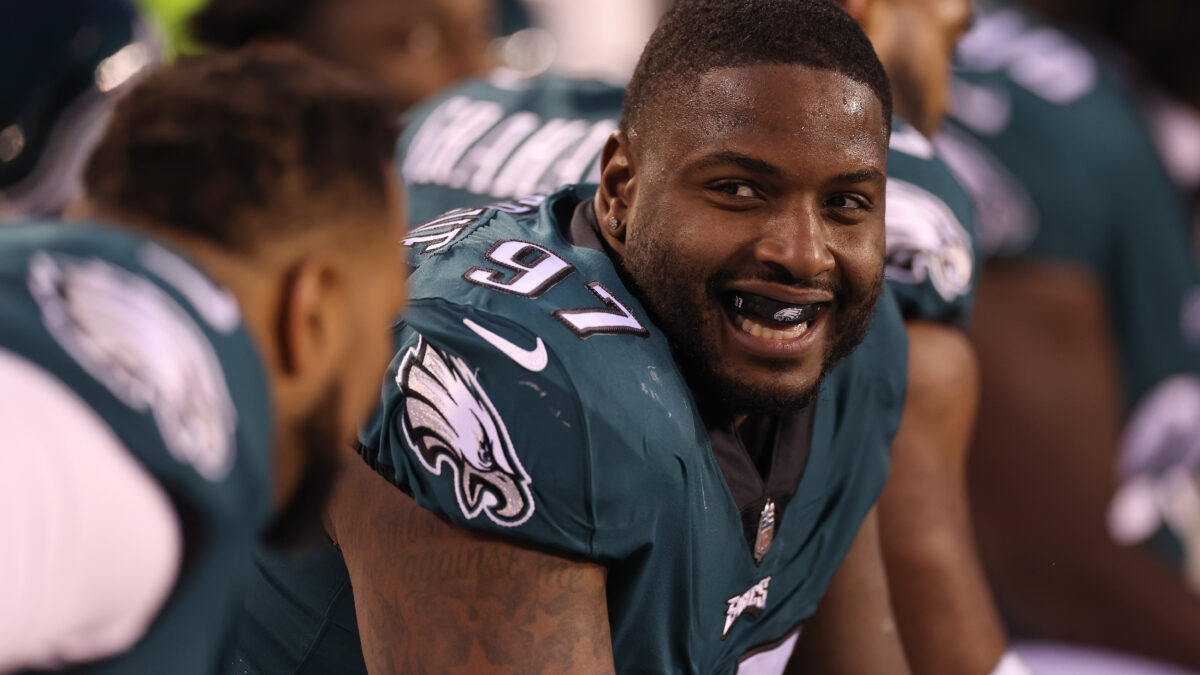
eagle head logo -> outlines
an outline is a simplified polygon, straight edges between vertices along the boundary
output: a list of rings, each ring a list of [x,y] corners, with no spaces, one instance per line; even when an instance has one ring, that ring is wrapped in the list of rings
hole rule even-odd
[[[396,381],[404,396],[403,423],[411,447],[424,467],[434,475],[442,475],[443,467],[449,467],[454,477],[457,500],[464,515],[471,520],[483,513],[498,526],[511,527],[524,523],[534,511],[529,478],[516,455],[505,425],[475,376],[461,359],[441,352],[422,339],[407,354],[397,374]]]

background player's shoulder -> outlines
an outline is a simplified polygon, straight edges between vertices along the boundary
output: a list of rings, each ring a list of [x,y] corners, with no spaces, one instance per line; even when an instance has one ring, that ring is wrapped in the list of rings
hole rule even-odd
[[[615,119],[619,114],[624,97],[624,88],[599,80],[571,78],[555,74],[544,74],[533,77],[524,77],[507,70],[498,70],[485,77],[470,80],[447,89],[431,100],[418,106],[405,116],[408,123],[405,137],[410,139],[437,110],[445,114],[462,112],[471,101],[495,103],[499,106],[479,106],[480,110],[489,109],[511,114],[516,111],[536,112],[540,117],[575,119],[609,117]]]
[[[80,394],[157,476],[211,485],[252,485],[267,480],[272,423],[266,376],[244,325],[236,298],[181,255],[144,236],[98,223],[70,225],[45,221],[0,232],[0,344],[42,366]]]
[[[980,14],[972,30],[960,44],[956,72],[954,118],[974,133],[986,137],[1003,136],[1008,144],[1030,143],[1051,152],[1056,148],[1070,150],[1076,162],[1081,152],[1111,152],[1125,141],[1117,136],[1142,126],[1135,107],[1132,85],[1115,58],[1104,47],[1066,29],[1045,22],[1014,8]],[[1004,134],[1011,127],[1021,132],[1010,137]]]
[[[951,172],[931,141],[901,120],[894,120],[888,162],[886,231],[887,249],[887,279],[899,302],[904,318],[932,320],[958,326],[966,325],[973,302],[977,275],[978,241],[975,233],[974,210],[966,190]]]
[[[454,206],[475,206],[533,193],[550,191],[559,185],[598,180],[598,158],[605,142],[617,126],[624,90],[602,82],[546,75],[525,79],[498,71],[488,78],[473,80],[450,90],[412,114],[398,149],[401,172],[410,195],[408,209],[414,221],[421,221]]]
[[[1010,9],[984,15],[961,46],[952,121],[1005,170],[991,173],[1006,183],[1006,174],[1020,178],[1020,189],[1001,191],[1024,202],[1024,192],[1032,209],[1018,208],[1032,215],[1024,232],[984,225],[1004,236],[986,238],[1005,245],[994,247],[1000,254],[1070,261],[1103,276],[1110,275],[1125,240],[1137,236],[1142,223],[1158,221],[1177,223],[1182,218],[1170,179],[1158,156],[1129,79],[1108,53],[1088,40]],[[977,167],[987,165],[991,159],[975,160]]]

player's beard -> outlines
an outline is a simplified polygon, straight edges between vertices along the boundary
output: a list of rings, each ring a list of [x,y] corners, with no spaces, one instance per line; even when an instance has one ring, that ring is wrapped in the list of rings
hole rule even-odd
[[[807,407],[816,395],[824,378],[840,360],[849,355],[861,343],[869,329],[883,283],[883,269],[866,288],[856,290],[845,285],[797,279],[781,271],[767,271],[749,276],[720,271],[706,279],[702,294],[698,298],[694,285],[681,270],[687,263],[671,252],[661,239],[651,236],[627,248],[618,268],[625,283],[638,298],[669,342],[677,364],[703,409],[727,415],[760,414],[788,414]],[[800,288],[818,288],[831,292],[834,298],[833,337],[826,350],[818,378],[809,387],[797,388],[778,384],[763,387],[748,384],[721,367],[723,359],[717,344],[710,338],[725,328],[718,324],[726,320],[720,294],[726,283],[736,278],[740,280],[755,278]],[[792,366],[780,361],[780,372]]]
[[[264,534],[263,540],[271,549],[294,550],[314,542],[323,531],[321,517],[331,494],[339,466],[339,450],[342,446],[339,415],[341,395],[338,385],[331,385],[319,401],[313,414],[300,426],[299,439],[304,465],[300,480],[292,496],[277,513]]]

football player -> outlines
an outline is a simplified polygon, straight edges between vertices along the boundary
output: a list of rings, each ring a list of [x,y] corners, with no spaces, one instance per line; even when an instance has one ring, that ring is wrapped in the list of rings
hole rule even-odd
[[[1200,564],[1200,510],[1195,478],[1200,446],[1200,332],[1197,328],[1197,273],[1183,208],[1151,139],[1128,65],[1151,63],[1138,55],[1118,66],[1096,35],[1121,6],[1127,14],[1118,31],[1134,26],[1133,15],[1142,15],[1161,31],[1172,21],[1193,32],[1195,27],[1163,9],[1169,5],[1194,8],[1192,3],[1044,2],[1094,29],[1084,38],[1011,6],[986,12],[960,48],[961,80],[956,86],[954,132],[941,141],[943,151],[977,194],[982,238],[988,257],[972,336],[981,358],[984,395],[970,478],[981,550],[1014,633],[1105,646],[1200,668],[1195,626],[1200,624],[1200,598],[1185,583],[1179,563]],[[1188,48],[1152,38],[1144,43],[1148,51]],[[1077,665],[1070,672],[1092,672]]]
[[[1030,0],[1030,4],[1041,16],[1104,40],[1100,49],[1114,50],[1123,57],[1141,106],[1144,110],[1163,164],[1179,188],[1192,215],[1192,238],[1200,236],[1200,91],[1194,65],[1200,62],[1200,5],[1186,0],[1149,0],[1142,2],[1127,0],[1103,0],[1096,2],[1081,0]]]
[[[888,281],[907,321],[910,341],[909,391],[904,424],[894,447],[892,473],[881,503],[882,535],[901,632],[914,667],[922,673],[987,673],[1000,662],[1013,663],[1018,657],[1004,655],[1007,643],[974,552],[964,488],[964,464],[978,396],[977,363],[964,332],[973,298],[975,253],[970,199],[926,140],[943,120],[948,104],[949,72],[955,44],[970,20],[972,6],[965,0],[861,0],[844,3],[872,41],[891,78],[897,111],[889,153],[887,233]],[[477,205],[551,189],[560,183],[599,179],[599,151],[616,125],[625,90],[605,83],[550,75],[525,80],[500,69],[489,77],[456,87],[414,111],[402,140],[402,173],[412,198],[407,202],[414,222],[423,222],[456,205]],[[410,241],[436,246],[452,228],[433,228],[411,235]]]
[[[400,309],[405,282],[398,244],[405,227],[390,165],[395,141],[394,116],[374,89],[291,48],[271,48],[196,59],[153,73],[121,101],[85,172],[88,217],[84,223],[37,222],[0,229],[0,469],[0,671],[67,667],[89,673],[213,673],[218,663],[250,548],[261,539],[283,547],[320,528],[319,513],[337,461],[332,451],[373,407],[380,370],[391,355],[388,328]]]
[[[486,72],[489,62],[487,49],[495,27],[493,0],[308,0],[300,2],[281,2],[277,0],[211,0],[190,21],[192,36],[201,44],[217,48],[234,48],[256,41],[286,40],[342,66],[379,80],[390,92],[402,111],[459,80]]]
[[[360,459],[352,455],[330,514],[331,546],[310,560],[264,561],[237,642],[241,660],[229,672],[734,672],[781,672],[787,663],[824,672],[908,672],[889,607],[872,505],[882,486],[904,399],[907,344],[895,302],[882,287],[890,88],[872,47],[851,17],[826,0],[685,0],[666,15],[644,52],[624,103],[620,127],[604,148],[599,187],[569,186],[539,198],[454,211],[412,232],[414,302],[396,333],[397,352],[384,380],[381,409],[360,432]]]

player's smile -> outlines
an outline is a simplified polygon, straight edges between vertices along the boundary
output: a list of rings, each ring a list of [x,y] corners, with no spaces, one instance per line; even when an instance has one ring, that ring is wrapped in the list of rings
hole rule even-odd
[[[833,295],[826,291],[789,289],[759,282],[737,284],[721,293],[721,302],[725,311],[727,326],[740,346],[753,354],[773,358],[802,358],[811,352],[810,348],[820,341],[827,323],[825,318],[833,301]]]

